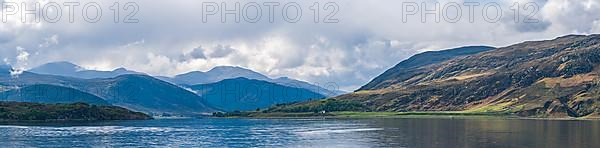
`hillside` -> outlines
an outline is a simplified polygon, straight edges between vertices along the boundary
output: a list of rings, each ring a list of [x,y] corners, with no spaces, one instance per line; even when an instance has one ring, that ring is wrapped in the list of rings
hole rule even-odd
[[[478,53],[495,49],[494,47],[482,46],[469,46],[465,47],[436,51],[428,51],[423,53],[417,54],[399,63],[390,69],[375,78],[367,84],[361,87],[359,90],[367,90],[385,88],[389,86],[406,80],[413,77],[415,75],[417,75],[422,71],[416,70],[420,67],[441,63],[443,62],[457,57],[470,55]]]
[[[50,103],[65,103],[82,102],[90,104],[99,105],[109,105],[111,104],[101,98],[85,92],[76,89],[65,87],[52,85],[42,84],[35,84],[16,89],[12,89],[4,92],[0,91],[0,101],[6,101],[27,102]]]
[[[214,111],[214,109],[206,105],[200,97],[193,93],[178,86],[157,79],[150,76],[142,75],[122,75],[114,78],[100,79],[92,79],[81,81],[81,83],[71,84],[72,86],[106,99],[110,104],[121,106],[138,111],[149,112],[189,113],[208,112]]]
[[[529,117],[575,117],[598,116],[600,112],[600,87],[599,83],[600,45],[600,35],[571,35],[552,40],[540,41],[530,41],[467,56],[460,56],[443,62],[419,66],[403,71],[397,71],[393,74],[400,77],[391,77],[387,75],[373,79],[382,82],[386,82],[386,85],[365,85],[361,91],[336,97],[333,99],[360,103],[369,106],[368,110],[379,111],[449,111],[509,113]],[[378,82],[371,82],[368,84],[378,84]]]
[[[17,88],[27,88],[32,86],[41,84],[64,87],[73,89],[57,89],[61,91],[56,93],[60,94],[67,95],[71,92],[83,92],[100,98],[111,104],[120,106],[137,111],[162,113],[164,112],[178,114],[187,114],[203,112],[212,112],[214,109],[204,104],[199,96],[178,86],[157,79],[146,75],[123,75],[111,78],[84,79],[69,77],[37,74],[29,72],[25,72],[17,76],[0,76],[0,90],[5,91],[10,91]],[[53,98],[59,100],[73,100],[74,98],[70,96],[61,96],[67,98],[58,98],[54,96],[45,96],[44,99]],[[37,102],[31,98],[19,98],[22,99]],[[25,93],[25,95],[38,95],[40,94],[29,94]],[[62,103],[75,103],[73,102],[59,102]],[[28,92],[37,93],[34,90]],[[50,95],[53,93],[42,93]]]
[[[285,86],[269,82],[244,78],[237,78],[233,79],[227,79],[216,83],[196,85],[189,87],[196,91],[208,105],[212,106],[225,111],[242,111],[255,110],[258,108],[266,108],[276,104],[296,102],[309,100],[325,98],[325,96],[306,89]]]
[[[59,121],[68,120],[84,120],[88,121],[93,120],[144,120],[151,119],[151,117],[142,113],[130,111],[124,108],[111,106],[103,106],[89,105],[84,103],[62,104],[49,104],[31,103],[9,102],[0,102],[0,121],[34,121],[61,120]]]

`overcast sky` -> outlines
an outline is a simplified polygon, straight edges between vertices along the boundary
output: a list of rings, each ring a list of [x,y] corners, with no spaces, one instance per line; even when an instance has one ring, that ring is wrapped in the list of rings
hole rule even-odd
[[[48,21],[57,14],[51,6],[41,9],[43,19],[38,23],[31,19],[23,23],[21,13],[11,14],[12,10],[3,5],[3,19],[0,25],[0,57],[6,63],[18,68],[28,69],[44,63],[55,61],[70,61],[90,69],[109,70],[121,67],[154,75],[164,75],[169,76],[190,71],[205,71],[219,65],[242,66],[275,77],[286,76],[314,83],[336,82],[343,90],[354,90],[402,60],[419,52],[444,49],[469,45],[487,45],[500,47],[528,40],[550,39],[567,34],[588,34],[600,32],[600,0],[514,0],[466,1],[481,3],[474,10],[472,22],[470,20],[469,9],[462,0],[440,0],[440,21],[436,23],[434,15],[427,15],[425,22],[421,22],[421,11],[417,12],[412,8],[421,9],[424,1],[429,9],[434,9],[434,1],[412,0],[331,0],[327,1],[309,0],[275,1],[280,3],[274,7],[272,17],[265,1],[225,0],[227,9],[233,9],[236,2],[240,2],[240,22],[236,23],[233,15],[228,14],[224,24],[221,20],[221,13],[214,11],[214,4],[222,5],[221,1],[163,0],[130,0],[137,5],[126,5],[127,0],[107,0],[81,1],[79,6],[74,6],[73,23],[69,22],[68,8],[63,1],[43,0],[40,7],[56,2],[62,9],[62,17],[56,24]],[[84,20],[83,6],[95,1],[102,10],[102,16],[94,24]],[[486,4],[499,4],[503,16],[496,19],[495,7],[488,7],[486,14],[483,10]],[[114,19],[114,2],[119,2],[119,22],[115,24]],[[128,20],[138,23],[122,23],[126,16],[137,7],[139,11]],[[300,6],[303,15],[297,20],[295,6]],[[87,9],[87,19],[95,17],[94,9]],[[23,1],[0,0],[11,4],[21,6]],[[515,2],[519,3],[518,19],[515,23]],[[257,19],[256,3],[262,11],[261,18]],[[25,1],[29,8],[33,8],[35,1]],[[460,19],[455,19],[458,11],[457,6],[462,10]],[[315,10],[319,10],[318,23],[315,23]],[[320,7],[312,7],[316,1]]]

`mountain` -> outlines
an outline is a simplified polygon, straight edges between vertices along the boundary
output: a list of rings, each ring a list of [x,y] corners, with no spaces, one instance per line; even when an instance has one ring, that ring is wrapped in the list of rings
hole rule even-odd
[[[283,77],[276,79],[272,79],[264,75],[254,71],[245,68],[232,66],[218,66],[206,72],[196,71],[178,75],[172,78],[166,77],[156,77],[162,80],[182,85],[189,85],[206,84],[218,82],[227,79],[239,78],[240,77],[257,80],[261,80],[270,82],[286,86],[307,89],[312,91],[318,93],[328,96],[332,96],[339,95],[345,93],[345,92],[337,90],[329,90],[322,87],[305,82],[285,77]]]
[[[0,77],[6,77],[10,76],[10,71],[12,68],[11,66],[7,65],[1,65],[0,63]]]
[[[483,111],[500,111],[509,112],[525,116],[582,117],[600,113],[600,92],[598,72],[600,61],[600,35],[592,35],[586,36],[572,35],[551,40],[526,42],[490,51],[468,56],[459,57],[440,63],[417,68],[412,71],[420,71],[407,79],[391,78],[393,83],[387,87],[341,96],[340,99],[349,99],[362,101],[373,106],[375,110],[401,111],[412,110],[460,110]]]
[[[234,66],[218,66],[206,72],[194,71],[174,76],[175,77],[155,76],[155,78],[175,84],[186,86],[192,85],[213,83],[227,79],[242,77],[250,79],[261,80],[267,81],[283,85],[307,89],[328,96],[334,96],[346,93],[339,90],[329,90],[322,87],[305,82],[284,77],[276,79],[272,79],[262,74],[245,68]],[[119,68],[112,71],[106,71],[88,70],[72,63],[62,61],[64,62],[55,62],[44,64],[27,71],[39,74],[61,76],[85,79],[104,78],[113,78],[121,75],[132,74],[144,74],[142,73],[128,70],[124,68]]]
[[[78,71],[84,70],[85,69],[81,67],[72,63],[68,62],[60,61],[62,62],[58,62],[48,63],[31,69],[28,71],[40,74],[58,75],[61,76],[75,76]]]
[[[300,88],[309,90],[329,97],[330,97],[347,93],[338,89],[340,88],[329,88],[329,89],[321,87],[322,86],[327,86],[327,84],[318,84],[314,85],[307,82],[302,81],[285,77],[280,77],[280,78],[268,80],[270,82],[286,86]],[[335,86],[330,86],[333,87],[337,87]]]
[[[120,106],[137,111],[150,112],[182,114],[187,114],[207,112],[212,112],[214,109],[204,104],[199,96],[191,92],[173,84],[159,80],[150,76],[142,75],[123,75],[112,78],[83,79],[71,77],[38,74],[29,72],[24,72],[17,76],[0,76],[0,92],[4,92],[8,93],[12,91],[17,92],[15,89],[28,88],[32,87],[37,88],[36,86],[41,84],[52,85],[47,87],[62,88],[53,90],[59,93],[69,94],[69,92],[74,92],[73,89],[96,96],[111,104]],[[74,97],[64,96],[67,98],[58,98],[54,97],[53,99],[69,99]],[[35,89],[27,92],[36,93]],[[75,102],[65,102],[69,104]],[[19,99],[26,100],[24,97]]]
[[[159,80],[150,76],[144,75],[122,75],[114,78],[98,79],[89,79],[76,84],[71,84],[77,88],[89,92],[105,99],[109,102],[115,105],[121,106],[138,111],[149,112],[189,113],[209,112],[216,111],[205,104],[200,96],[173,84]]]
[[[34,84],[36,85],[31,85],[20,88],[8,90],[9,91],[0,92],[0,101],[8,101],[27,102],[50,103],[67,103],[82,102],[90,104],[99,105],[110,105],[108,102],[101,98],[94,95],[71,88],[52,85],[42,84]]]
[[[401,82],[413,77],[415,75],[419,74],[420,71],[416,70],[417,68],[433,64],[441,63],[443,62],[457,57],[475,54],[482,52],[491,50],[495,49],[494,47],[484,46],[467,46],[458,48],[436,51],[428,51],[423,53],[417,54],[399,63],[392,68],[387,70],[382,74],[378,76],[371,81],[367,84],[363,86],[357,90],[365,90],[378,89],[388,87],[393,84]]]
[[[410,68],[403,71],[395,71],[377,78],[367,86],[356,92],[331,98],[334,101],[353,102],[369,106],[365,111],[456,111],[512,114],[520,116],[533,117],[600,117],[600,52],[600,35],[570,35],[551,40],[537,41],[529,41],[505,47],[469,55],[456,57],[442,62]],[[293,104],[291,108],[306,106],[302,104]],[[318,106],[319,102],[313,101],[312,106]]]
[[[35,73],[41,74],[52,75],[72,77],[85,79],[102,78],[112,78],[120,75],[131,74],[143,74],[138,72],[128,70],[124,68],[119,68],[112,71],[106,71],[88,70],[84,68],[69,62],[63,62],[55,62],[44,64],[29,70],[28,71]]]
[[[204,84],[213,83],[227,79],[242,77],[250,79],[263,80],[269,80],[269,78],[259,73],[255,72],[251,70],[240,67],[226,66],[218,66],[206,72],[195,71],[183,74],[177,75],[171,79],[172,81],[178,84],[185,84],[189,85]]]
[[[242,111],[255,110],[258,108],[266,108],[276,104],[296,102],[324,98],[325,96],[306,89],[286,86],[266,81],[244,78],[236,78],[232,79],[227,79],[215,83],[195,85],[189,87],[198,93],[206,103],[221,110],[228,111]]]

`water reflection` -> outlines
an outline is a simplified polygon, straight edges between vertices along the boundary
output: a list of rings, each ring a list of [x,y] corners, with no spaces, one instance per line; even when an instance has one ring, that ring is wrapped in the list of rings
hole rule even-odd
[[[600,146],[600,122],[596,121],[559,121],[537,120],[527,120],[485,119],[386,119],[373,122],[374,126],[387,128],[383,132],[384,137],[379,143],[385,143],[407,147],[461,147],[465,148],[472,147],[542,147],[551,148],[580,147],[596,147]]]
[[[134,121],[78,123],[16,124],[0,126],[0,145],[5,146],[24,147],[46,145],[69,147],[74,146],[109,146],[113,147],[132,146],[204,147],[355,147],[500,147],[554,147],[558,148],[569,147],[598,147],[600,143],[600,121],[555,121],[533,120],[481,119],[431,119],[426,119],[202,119],[168,120]]]

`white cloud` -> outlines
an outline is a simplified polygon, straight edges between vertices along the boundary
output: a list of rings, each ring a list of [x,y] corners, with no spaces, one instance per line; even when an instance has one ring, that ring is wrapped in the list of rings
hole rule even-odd
[[[600,20],[595,20],[593,24],[592,31],[593,32],[600,32]]]
[[[50,46],[59,44],[59,42],[58,35],[54,34],[56,35],[53,35],[49,37],[44,39],[44,43],[40,44],[39,47],[42,48],[46,48]]]
[[[16,62],[13,66],[12,70],[10,71],[10,75],[13,76],[17,76],[23,73],[24,70],[27,69],[29,56],[30,54],[23,48],[19,46],[17,46],[16,49],[17,53],[18,53],[16,57],[17,61]]]

